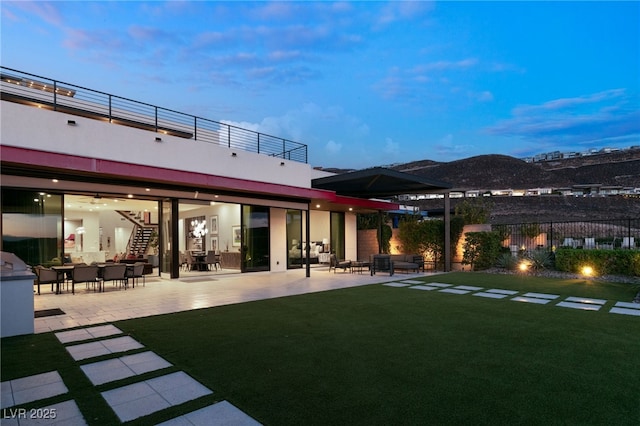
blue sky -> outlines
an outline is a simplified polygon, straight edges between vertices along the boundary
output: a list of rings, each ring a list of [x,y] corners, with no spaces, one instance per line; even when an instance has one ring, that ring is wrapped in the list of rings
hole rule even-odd
[[[640,2],[204,2],[21,2],[1,1],[1,61],[7,67],[295,140],[309,145],[309,161],[313,166],[359,168],[420,160],[450,161],[482,154],[502,154],[520,157],[551,151],[584,151],[591,148],[640,146]]]

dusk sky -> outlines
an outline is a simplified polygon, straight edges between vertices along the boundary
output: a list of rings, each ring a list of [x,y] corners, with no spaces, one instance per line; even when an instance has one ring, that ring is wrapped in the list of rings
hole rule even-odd
[[[208,2],[21,2],[1,1],[1,58],[3,66],[297,141],[309,145],[309,162],[312,166],[361,168],[420,160],[449,161],[484,154],[502,154],[521,157],[552,151],[584,151],[591,148],[640,146],[640,2]]]

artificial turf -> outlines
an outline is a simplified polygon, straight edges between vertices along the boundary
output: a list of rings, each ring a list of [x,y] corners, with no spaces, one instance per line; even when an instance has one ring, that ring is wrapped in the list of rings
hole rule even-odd
[[[640,357],[640,318],[607,313],[615,300],[629,301],[638,290],[628,285],[480,274],[460,273],[421,278],[426,282],[433,281],[456,284],[598,298],[610,300],[599,312],[593,312],[475,297],[376,285],[288,297],[118,322],[114,325],[214,391],[214,400],[226,399],[265,425],[442,424],[640,424],[640,375],[637,368]],[[72,394],[83,392],[101,398],[74,369],[73,363],[49,332],[42,335],[2,339],[2,381],[8,377],[7,368],[22,368],[18,376],[59,369]],[[114,420],[100,403],[86,396],[79,402],[82,411],[93,406],[97,415],[86,420],[91,424],[106,424]],[[169,417],[172,413],[168,412],[138,421],[146,425]],[[33,371],[35,356],[39,357],[39,371]]]

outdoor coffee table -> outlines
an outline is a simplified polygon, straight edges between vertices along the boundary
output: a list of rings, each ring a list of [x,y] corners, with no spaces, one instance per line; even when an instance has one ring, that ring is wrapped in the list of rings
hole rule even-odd
[[[366,261],[352,261],[351,264],[352,271],[350,272],[355,273],[362,274],[363,270],[364,267],[368,267],[370,262]]]

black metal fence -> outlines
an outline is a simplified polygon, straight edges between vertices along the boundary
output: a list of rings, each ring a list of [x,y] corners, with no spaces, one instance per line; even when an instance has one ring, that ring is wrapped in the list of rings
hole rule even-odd
[[[503,246],[508,247],[514,252],[521,250],[544,249],[550,249],[564,247],[569,247],[578,249],[640,249],[640,218],[627,219],[583,221],[559,222],[521,223],[515,224],[493,225],[491,230],[499,232],[503,235]]]
[[[216,144],[227,147],[304,163],[308,162],[307,145],[258,132],[121,97],[67,83],[54,80],[1,66],[0,87],[2,99],[67,113],[129,126],[198,141]]]

